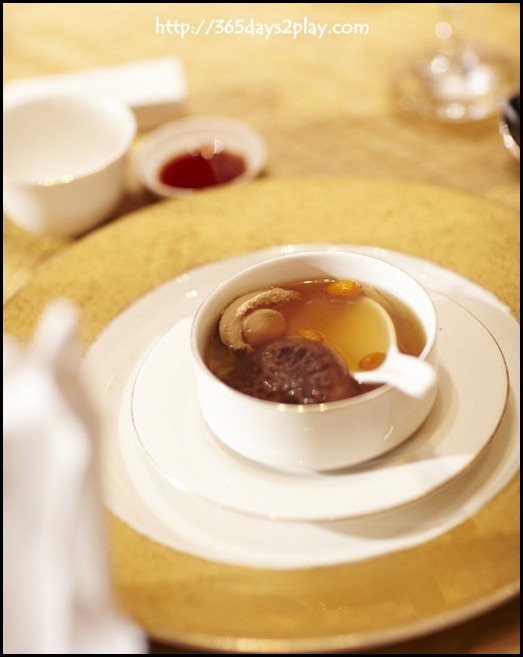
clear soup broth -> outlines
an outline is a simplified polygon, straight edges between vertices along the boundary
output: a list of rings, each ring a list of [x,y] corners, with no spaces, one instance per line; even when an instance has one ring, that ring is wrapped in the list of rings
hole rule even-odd
[[[300,373],[292,372],[292,366],[281,361],[281,368],[289,371],[288,382],[280,372],[277,383],[260,371],[260,354],[275,338],[283,345],[286,338],[302,340],[294,343],[297,347],[305,345],[305,351],[318,351],[318,344],[330,350],[346,369],[346,376],[362,369],[372,369],[381,363],[388,348],[388,334],[382,321],[369,308],[370,304],[359,303],[365,296],[379,303],[389,314],[394,324],[398,347],[401,352],[418,357],[425,346],[426,338],[423,328],[414,314],[401,300],[378,289],[352,281],[325,279],[292,282],[281,285],[281,289],[296,293],[294,297],[283,302],[264,304],[249,312],[253,313],[262,308],[276,311],[279,320],[277,337],[271,334],[253,348],[232,348],[221,339],[218,317],[215,329],[209,337],[204,354],[205,365],[222,381],[243,392],[260,398],[291,403],[314,403],[349,397],[364,393],[378,386],[352,385],[341,392],[339,386],[335,394],[328,391],[319,396],[311,392],[313,388],[329,387],[331,378],[323,372],[310,375],[316,378],[311,382],[304,382],[308,371],[323,369],[315,366],[312,353],[305,354],[310,359],[301,363]],[[262,379],[260,385],[252,386],[253,376]],[[250,315],[248,311],[240,322]]]

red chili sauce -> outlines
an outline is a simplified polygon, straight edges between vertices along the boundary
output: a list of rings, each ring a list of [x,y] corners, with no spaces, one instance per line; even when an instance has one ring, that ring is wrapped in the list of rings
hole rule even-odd
[[[240,156],[224,150],[210,153],[205,147],[198,152],[181,154],[166,162],[160,169],[159,178],[162,183],[174,187],[192,189],[201,189],[226,183],[241,175],[246,169],[245,160]]]

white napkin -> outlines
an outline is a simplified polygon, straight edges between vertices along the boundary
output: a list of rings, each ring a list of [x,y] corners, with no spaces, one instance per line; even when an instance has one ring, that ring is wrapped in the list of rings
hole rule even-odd
[[[4,86],[4,107],[23,100],[48,93],[90,91],[110,94],[126,102],[134,112],[139,128],[144,129],[175,118],[180,114],[180,108],[186,96],[186,83],[182,64],[179,59],[170,56],[137,61],[110,67],[102,67],[59,74],[21,79],[7,82]]]
[[[76,344],[76,311],[67,302],[55,302],[43,315],[31,347],[27,352],[4,337],[4,428],[3,451],[4,481],[4,654],[134,654],[147,652],[143,633],[118,611],[112,597],[104,528],[103,513],[97,477],[98,420],[79,377],[79,354]]]

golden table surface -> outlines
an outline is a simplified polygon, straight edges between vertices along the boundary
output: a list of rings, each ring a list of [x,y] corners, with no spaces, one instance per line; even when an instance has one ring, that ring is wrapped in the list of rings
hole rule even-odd
[[[516,212],[519,208],[519,165],[503,147],[495,117],[473,124],[447,125],[408,115],[399,110],[390,89],[394,67],[400,60],[412,58],[432,47],[434,25],[440,18],[436,5],[424,3],[404,4],[322,4],[230,3],[226,4],[4,3],[4,80],[124,63],[149,57],[175,55],[183,62],[188,84],[188,95],[182,111],[186,115],[221,115],[235,117],[254,125],[266,138],[270,154],[265,176],[270,179],[350,176],[435,185],[474,196]],[[450,653],[519,654],[519,600],[514,600],[481,617],[424,638],[383,648],[379,653]],[[322,39],[275,36],[266,39],[226,34],[214,34],[186,37],[155,34],[155,18],[199,23],[203,19],[249,19],[270,24],[285,20],[303,21],[305,15],[319,23],[368,23],[369,35],[327,35]],[[40,266],[82,240],[31,236],[4,218],[4,304],[28,283]],[[471,37],[519,62],[519,4],[466,3],[464,32]],[[118,212],[119,216],[154,202],[134,184]],[[175,649],[154,645],[153,651],[176,653]]]
[[[411,59],[432,48],[434,25],[441,17],[435,5],[427,3],[399,4],[310,4],[306,5],[266,3],[188,4],[4,3],[4,80],[118,64],[149,57],[175,55],[184,62],[189,94],[183,111],[187,115],[215,114],[239,118],[258,128],[268,141],[269,159],[266,174],[272,177],[296,175],[358,175],[383,179],[399,179],[437,184],[474,194],[519,208],[519,166],[503,149],[495,118],[467,125],[442,125],[399,112],[390,90],[393,69],[398,61]],[[305,15],[321,23],[351,22],[369,25],[369,34],[344,37],[329,34],[322,39],[277,36],[267,39],[231,35],[179,36],[155,34],[155,19],[198,23],[204,18],[230,19],[245,18],[269,24],[285,20],[302,21]],[[519,4],[472,3],[466,9],[464,34],[519,61]],[[22,285],[40,263],[67,244],[67,239],[35,239],[6,222],[4,226],[4,299]],[[149,201],[137,193],[126,200],[121,214]]]

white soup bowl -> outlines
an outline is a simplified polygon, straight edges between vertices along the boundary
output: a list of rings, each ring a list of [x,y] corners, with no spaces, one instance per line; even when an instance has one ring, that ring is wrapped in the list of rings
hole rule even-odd
[[[358,280],[397,298],[411,310],[421,323],[426,339],[425,345],[419,357],[436,367],[437,318],[435,308],[427,291],[413,278],[401,269],[378,258],[346,251],[311,251],[280,256],[249,267],[220,284],[203,302],[196,313],[192,323],[191,344],[196,373],[196,384],[200,407],[207,425],[220,441],[243,456],[268,466],[283,469],[331,470],[364,463],[395,448],[411,436],[427,417],[435,400],[437,384],[432,385],[421,398],[411,397],[386,384],[358,396],[333,402],[301,405],[288,404],[258,399],[232,388],[217,378],[206,365],[204,358],[205,345],[216,326],[222,312],[232,301],[246,293],[295,281],[328,278]]]

